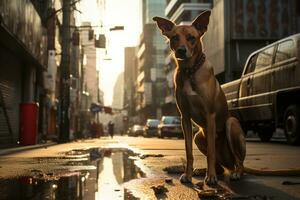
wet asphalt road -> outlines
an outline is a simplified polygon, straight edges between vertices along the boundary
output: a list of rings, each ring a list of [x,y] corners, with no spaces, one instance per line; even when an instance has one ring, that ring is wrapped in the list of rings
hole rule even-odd
[[[199,199],[199,190],[208,189],[201,185],[203,177],[193,177],[193,185],[181,185],[178,180],[180,174],[168,174],[162,170],[169,166],[182,166],[185,162],[184,140],[175,138],[162,139],[137,137],[118,136],[113,139],[107,138],[94,139],[78,141],[66,144],[60,144],[44,148],[0,156],[0,199],[106,199],[182,199]],[[300,177],[270,177],[250,175],[246,174],[240,182],[230,182],[227,175],[219,178],[219,186],[222,190],[216,190],[219,196],[201,199],[244,199],[300,199],[300,184],[286,185],[282,182],[299,183]],[[286,145],[282,139],[276,139],[269,143],[261,144],[257,138],[250,138],[247,143],[247,154],[245,165],[252,168],[265,169],[300,168],[300,158],[299,153],[300,147]],[[194,167],[206,167],[205,157],[194,146]],[[231,195],[226,196],[227,192]]]

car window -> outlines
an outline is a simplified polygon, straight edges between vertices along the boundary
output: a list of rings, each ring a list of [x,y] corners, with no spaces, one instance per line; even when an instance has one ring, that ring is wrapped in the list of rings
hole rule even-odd
[[[293,41],[291,40],[287,40],[289,41],[285,41],[279,44],[278,47],[275,58],[275,62],[280,62],[291,58],[295,56],[295,46]]]
[[[274,50],[274,46],[271,47],[266,49],[259,53],[257,59],[255,70],[256,71],[269,66],[272,62],[272,58]]]
[[[166,117],[163,119],[163,123],[166,124],[170,124],[172,120],[172,117]]]
[[[174,117],[173,123],[176,124],[180,124],[181,122],[180,118],[176,117],[175,119]]]
[[[246,74],[250,73],[254,71],[257,59],[257,54],[253,55],[250,59],[248,63],[248,66],[247,66],[245,74]]]
[[[149,120],[148,122],[147,120],[147,125],[152,126],[156,126],[160,123],[159,122],[158,120]]]
[[[163,123],[166,124],[180,124],[180,119],[177,117],[166,117],[163,119]]]

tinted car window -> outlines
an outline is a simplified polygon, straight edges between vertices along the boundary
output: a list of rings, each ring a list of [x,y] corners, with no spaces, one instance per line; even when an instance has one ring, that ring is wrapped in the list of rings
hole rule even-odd
[[[166,124],[180,124],[180,120],[179,117],[166,117],[163,119],[163,123]]]
[[[263,68],[268,67],[272,62],[272,58],[274,50],[274,46],[271,47],[266,49],[259,53],[257,59],[255,71],[256,71]]]
[[[158,126],[159,122],[159,120],[148,120],[147,123],[148,126],[154,126],[152,127]]]
[[[295,49],[294,42],[291,40],[287,40],[289,41],[285,41],[279,44],[278,47],[275,58],[275,62],[280,62],[291,58],[295,56]]]
[[[245,74],[246,74],[250,73],[254,71],[257,59],[257,54],[253,56],[252,56],[249,61],[248,64],[248,66],[247,66]]]

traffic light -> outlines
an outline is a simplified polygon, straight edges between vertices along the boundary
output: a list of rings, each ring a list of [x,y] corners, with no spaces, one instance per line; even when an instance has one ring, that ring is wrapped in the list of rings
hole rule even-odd
[[[100,34],[98,40],[95,40],[95,47],[98,48],[106,48],[106,38],[104,34]]]

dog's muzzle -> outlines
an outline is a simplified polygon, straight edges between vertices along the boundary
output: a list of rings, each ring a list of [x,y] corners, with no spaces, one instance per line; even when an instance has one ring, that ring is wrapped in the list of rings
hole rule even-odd
[[[186,59],[187,57],[187,51],[185,47],[180,47],[176,50],[175,55],[175,57],[181,59]]]

